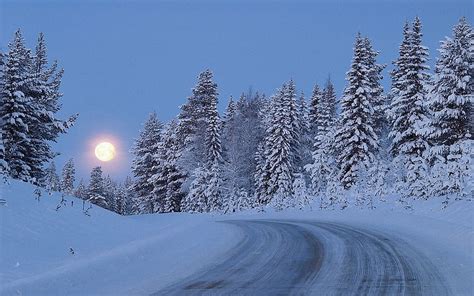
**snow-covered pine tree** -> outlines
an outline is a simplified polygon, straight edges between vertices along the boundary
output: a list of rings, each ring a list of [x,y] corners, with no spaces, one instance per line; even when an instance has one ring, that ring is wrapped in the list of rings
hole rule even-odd
[[[176,133],[178,125],[176,120],[173,120],[165,126],[158,155],[159,159],[158,162],[161,167],[156,172],[150,179],[154,186],[153,193],[156,198],[160,200],[160,212],[176,212],[180,211],[180,205],[184,195],[181,190],[181,186],[185,179],[185,175],[181,171],[177,163],[179,156],[179,145]]]
[[[264,149],[265,164],[263,168],[264,173],[259,181],[265,184],[260,185],[266,190],[265,194],[261,195],[257,197],[260,204],[264,205],[269,203],[274,197],[278,196],[278,200],[274,203],[277,208],[284,207],[287,199],[292,196],[292,186],[296,169],[295,165],[299,148],[298,121],[296,102],[296,92],[294,83],[291,79],[288,84],[284,84],[278,92],[273,98],[270,115],[270,121],[266,133]]]
[[[206,190],[208,186],[209,178],[209,171],[205,168],[200,168],[200,167],[194,170],[193,182],[191,184],[189,192],[182,201],[181,208],[182,212],[206,212],[209,210],[207,204],[206,194]]]
[[[294,196],[293,206],[297,207],[300,209],[302,209],[309,205],[310,201],[311,201],[309,192],[308,192],[306,184],[305,177],[301,174],[296,174],[293,184]]]
[[[220,131],[221,126],[218,112],[217,107],[218,100],[217,95],[209,97],[209,105],[206,113],[207,121],[207,127],[205,137],[205,147],[207,155],[207,164],[209,169],[217,163],[222,163],[222,151]]]
[[[322,96],[326,102],[330,111],[329,114],[330,119],[331,118],[332,122],[336,122],[337,114],[336,110],[337,104],[337,102],[335,90],[332,82],[330,76],[327,79],[324,87]]]
[[[57,173],[55,163],[54,161],[51,161],[48,166],[45,170],[43,177],[42,183],[45,187],[48,192],[57,192],[61,190],[60,181],[60,180]]]
[[[81,179],[76,189],[75,189],[73,194],[74,196],[83,200],[87,200],[88,198],[88,194],[87,189],[84,183],[83,179]]]
[[[162,123],[159,121],[155,112],[152,112],[146,122],[145,122],[143,130],[135,142],[132,152],[134,154],[134,158],[132,162],[132,172],[135,178],[133,185],[134,190],[136,193],[136,199],[139,204],[137,209],[138,213],[153,213],[155,210],[154,204],[156,200],[153,194],[154,186],[150,179],[152,176],[156,175],[159,168],[158,158],[155,156],[159,154],[161,138]]]
[[[428,53],[427,48],[422,45],[421,21],[415,17],[412,30],[407,23],[404,28],[404,38],[400,48],[399,58],[394,62],[395,68],[392,73],[392,101],[388,111],[391,127],[390,136],[392,140],[391,151],[394,157],[393,165],[399,176],[396,187],[405,202],[407,197],[427,197],[429,187],[427,183],[428,175],[426,159],[426,152],[428,145],[424,132],[428,117],[428,112],[426,106],[426,99],[428,90],[429,76],[426,72],[429,68],[426,64]]]
[[[348,189],[357,183],[362,171],[366,170],[374,162],[374,153],[378,148],[378,139],[373,128],[373,117],[374,111],[372,97],[373,93],[371,77],[374,70],[368,67],[368,60],[370,56],[370,50],[367,46],[367,41],[358,34],[354,47],[354,55],[350,69],[347,74],[347,78],[348,84],[345,90],[341,103],[341,115],[339,125],[335,135],[336,140],[337,162],[339,170],[339,179],[344,188]]]
[[[66,194],[68,195],[72,195],[74,191],[75,173],[75,168],[73,159],[72,158],[67,161],[62,170],[61,185],[61,191]]]
[[[473,136],[473,109],[472,105],[474,101],[474,33],[472,28],[463,16],[453,30],[453,36],[441,42],[441,46],[439,50],[440,55],[436,64],[433,87],[429,95],[429,107],[432,114],[428,131],[428,137],[431,144],[432,176],[433,193],[440,195],[453,193],[460,197],[473,195],[472,188],[468,188],[474,183],[472,172]]]
[[[333,90],[329,83],[328,84],[321,99],[315,107],[319,112],[316,123],[317,129],[312,150],[312,162],[304,167],[310,174],[312,194],[320,196],[321,200],[321,207],[325,207],[324,195],[329,176],[333,174],[334,170],[334,155],[333,151],[334,139],[334,133],[335,129],[333,124],[336,120],[333,117],[332,111],[333,103],[335,103]]]
[[[207,207],[208,211],[213,212],[218,212],[222,211],[225,202],[228,197],[227,194],[224,198],[224,193],[222,189],[222,171],[221,165],[218,161],[214,161],[213,165],[210,167],[208,175],[208,182],[205,190],[205,194],[207,203]]]
[[[90,180],[87,190],[87,199],[92,203],[104,208],[108,207],[106,200],[106,192],[104,184],[104,179],[102,175],[102,168],[100,167],[96,167],[91,171]]]
[[[206,70],[199,74],[197,84],[193,90],[191,95],[186,103],[181,106],[181,111],[178,117],[178,125],[177,138],[180,143],[180,155],[179,164],[186,176],[187,181],[183,183],[183,192],[186,192],[192,181],[194,169],[202,166],[207,165],[208,155],[209,152],[206,145],[206,135],[208,128],[211,112],[212,114],[213,104],[217,104],[217,84],[213,82],[213,75],[210,70]]]
[[[225,212],[234,212],[237,196],[236,192],[238,184],[239,166],[239,162],[243,159],[237,159],[239,156],[239,147],[236,122],[237,114],[236,105],[232,97],[230,97],[222,122],[222,150],[224,164],[222,174],[223,176],[222,181],[224,186],[223,190],[226,197],[221,208]]]
[[[38,180],[34,180],[32,176],[32,168],[29,160],[33,151],[35,150],[28,134],[29,127],[25,122],[29,122],[32,115],[30,111],[31,105],[31,98],[26,95],[27,86],[30,80],[31,53],[25,46],[23,37],[19,29],[15,34],[14,40],[8,45],[9,49],[3,69],[3,86],[1,95],[0,116],[0,121],[5,152],[5,159],[9,167],[9,173],[12,178],[39,184]]]
[[[51,161],[56,154],[51,151],[50,142],[54,142],[60,133],[65,133],[75,120],[76,116],[72,116],[66,121],[60,120],[55,117],[60,108],[58,101],[61,95],[59,90],[62,72],[56,73],[56,64],[47,69],[46,49],[42,35],[40,35],[36,52],[34,56],[25,46],[21,33],[19,29],[15,34],[14,40],[9,44],[9,50],[3,72],[1,95],[0,115],[5,149],[5,159],[9,166],[10,177],[34,183],[39,185],[44,175],[44,165]]]
[[[117,183],[113,181],[109,175],[107,175],[107,176],[104,180],[104,193],[105,201],[107,205],[107,209],[111,211],[117,212],[117,208],[116,199],[117,199],[116,195],[117,187]]]
[[[311,153],[314,140],[314,136],[312,133],[309,118],[309,110],[303,93],[302,91],[300,97],[297,102],[298,114],[298,134],[299,148],[296,166],[298,172],[303,175],[304,179],[309,179],[309,177],[304,169],[304,167],[312,161],[312,157]]]
[[[125,195],[124,214],[127,215],[137,214],[138,212],[139,207],[139,203],[137,202],[136,193],[133,188],[133,181],[131,177],[127,176],[124,181],[123,185],[125,189],[126,195]]]
[[[115,206],[115,212],[121,215],[127,215],[127,209],[129,205],[129,198],[127,195],[127,191],[125,185],[122,183],[118,184],[115,189],[115,202],[114,200]]]
[[[370,82],[370,87],[372,91],[371,97],[371,101],[373,106],[374,111],[373,118],[373,127],[379,139],[386,135],[382,134],[387,130],[387,125],[388,125],[385,114],[386,108],[386,99],[383,93],[383,88],[380,82],[383,79],[382,72],[386,65],[377,64],[376,59],[379,53],[373,49],[372,45],[369,39],[366,37],[363,39],[364,45],[367,49],[367,54],[366,65],[370,70],[369,80]]]
[[[64,70],[57,71],[57,62],[48,67],[46,43],[45,44],[44,35],[40,33],[30,69],[30,80],[27,93],[31,98],[31,102],[30,111],[34,116],[31,121],[26,121],[29,127],[29,136],[35,148],[34,152],[35,156],[31,161],[35,163],[32,167],[32,176],[37,179],[41,178],[43,173],[42,168],[43,164],[47,163],[57,154],[53,152],[50,142],[55,142],[59,134],[65,133],[75,122],[77,115],[72,116],[66,120],[61,120],[56,117],[56,113],[60,110],[61,106],[59,99],[63,96],[59,89]]]
[[[232,117],[224,118],[227,122],[224,124],[223,135],[223,151],[225,163],[222,170],[224,182],[225,192],[236,197],[241,189],[246,190],[249,196],[255,192],[254,179],[256,164],[255,156],[259,142],[262,140],[264,131],[261,123],[260,110],[263,104],[263,97],[256,93],[249,92],[241,95],[239,99],[235,104],[235,111]]]

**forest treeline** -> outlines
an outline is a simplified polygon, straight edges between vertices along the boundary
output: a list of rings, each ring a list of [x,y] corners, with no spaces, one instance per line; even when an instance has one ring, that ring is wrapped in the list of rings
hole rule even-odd
[[[121,185],[104,176],[100,167],[94,168],[89,185],[82,182],[76,187],[65,181],[74,169],[72,160],[67,163],[61,178],[56,175],[53,163],[40,172],[34,164],[32,170],[24,170],[18,159],[29,166],[29,159],[19,155],[36,155],[17,143],[23,137],[42,138],[32,133],[15,131],[24,127],[25,122],[12,119],[13,110],[29,113],[24,118],[47,114],[52,115],[26,122],[33,125],[48,119],[55,128],[47,140],[53,140],[73,122],[75,117],[65,121],[55,120],[55,111],[41,112],[25,103],[23,109],[11,109],[30,95],[29,85],[35,86],[37,82],[17,82],[14,77],[36,77],[43,72],[44,85],[51,85],[53,101],[57,103],[60,74],[54,74],[56,67],[14,66],[15,55],[29,54],[28,64],[37,64],[38,56],[17,48],[18,31],[2,64],[2,106],[0,110],[2,125],[1,168],[8,176],[38,183],[56,191],[64,188],[81,198],[123,214],[178,212],[217,212],[226,213],[269,206],[279,209],[291,207],[303,208],[316,200],[320,208],[344,208],[350,205],[372,208],[378,200],[398,201],[408,208],[414,199],[426,199],[442,196],[446,206],[452,198],[463,199],[473,197],[473,115],[474,33],[466,18],[461,18],[453,28],[452,35],[441,42],[435,68],[431,72],[427,64],[429,50],[422,44],[422,26],[419,17],[412,22],[404,24],[402,41],[390,75],[392,87],[386,92],[381,85],[382,73],[385,67],[377,62],[378,52],[367,37],[358,34],[354,41],[353,55],[342,96],[338,97],[329,78],[323,86],[316,85],[308,99],[297,90],[294,80],[287,81],[270,96],[250,91],[235,99],[231,97],[223,114],[218,113],[218,88],[211,71],[207,70],[199,74],[197,83],[176,118],[166,123],[161,122],[155,113],[151,113],[136,140],[133,149],[132,177]],[[53,158],[48,156],[35,163],[44,165]]]

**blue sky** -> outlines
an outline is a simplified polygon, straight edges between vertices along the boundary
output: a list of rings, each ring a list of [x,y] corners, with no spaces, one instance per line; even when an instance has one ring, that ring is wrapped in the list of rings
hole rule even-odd
[[[314,83],[323,83],[330,74],[340,96],[345,83],[345,74],[350,64],[354,37],[358,31],[372,39],[375,49],[380,51],[379,62],[390,65],[397,55],[403,23],[419,15],[424,26],[424,44],[430,48],[431,65],[435,59],[439,41],[451,33],[452,27],[463,14],[472,22],[473,2],[456,0],[434,1],[220,1],[10,1],[0,0],[0,48],[4,51],[16,28],[21,28],[28,43],[33,49],[39,31],[45,33],[50,59],[57,59],[65,70],[62,90],[64,94],[62,115],[80,113],[79,120],[67,135],[61,137],[55,148],[63,154],[56,160],[60,167],[69,156],[75,159],[80,177],[87,177],[92,167],[100,163],[92,156],[93,144],[98,140],[109,139],[120,147],[118,160],[103,164],[105,172],[122,179],[128,172],[131,157],[128,152],[143,122],[151,111],[156,111],[161,120],[166,121],[177,115],[179,106],[186,101],[200,71],[209,68],[213,70],[219,89],[221,111],[231,93],[235,97],[249,88],[270,94],[285,81],[294,78],[298,88],[309,95]],[[389,76],[385,75],[384,86],[389,87]]]

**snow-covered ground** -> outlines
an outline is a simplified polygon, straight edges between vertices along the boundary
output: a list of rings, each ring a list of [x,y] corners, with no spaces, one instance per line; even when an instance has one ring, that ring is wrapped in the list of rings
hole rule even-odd
[[[220,258],[240,241],[244,234],[236,227],[215,221],[264,219],[269,220],[308,220],[337,222],[384,233],[404,240],[428,257],[439,270],[454,295],[473,295],[474,261],[473,203],[466,201],[453,202],[448,208],[442,209],[440,200],[414,203],[414,211],[403,210],[394,203],[380,204],[376,210],[349,208],[343,211],[319,210],[292,210],[281,212],[253,212],[230,215],[176,214],[147,215],[123,217],[94,206],[89,216],[83,214],[81,201],[68,196],[66,205],[55,211],[60,199],[59,195],[44,195],[36,202],[31,185],[14,181],[9,185],[4,185],[0,195],[7,200],[7,204],[0,207],[0,295],[111,295],[150,294],[191,275]]]

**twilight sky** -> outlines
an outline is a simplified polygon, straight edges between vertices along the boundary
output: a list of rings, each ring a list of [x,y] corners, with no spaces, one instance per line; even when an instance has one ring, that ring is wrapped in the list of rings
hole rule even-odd
[[[178,106],[184,103],[196,81],[197,74],[206,68],[213,69],[220,95],[220,109],[224,108],[229,95],[237,96],[251,87],[269,95],[285,81],[294,78],[298,88],[309,95],[315,82],[322,84],[330,73],[339,97],[345,84],[345,74],[350,64],[354,37],[358,31],[372,39],[375,48],[381,52],[378,62],[390,65],[385,72],[384,87],[388,88],[390,79],[387,74],[397,53],[404,21],[419,16],[424,26],[424,44],[430,48],[431,65],[434,61],[439,41],[450,34],[452,27],[463,14],[472,22],[473,0],[429,0],[313,1],[251,1],[247,0],[199,1],[46,1],[0,0],[0,49],[4,52],[15,30],[21,28],[29,47],[34,48],[38,32],[45,32],[50,60],[57,59],[65,70],[62,88],[64,94],[62,115],[80,113],[78,123],[54,147],[63,154],[55,160],[59,169],[70,156],[75,159],[79,177],[87,178],[92,167],[102,164],[105,173],[120,179],[129,174],[130,158],[129,151],[141,125],[151,111],[155,110],[162,121],[167,121],[178,114]],[[118,158],[109,163],[101,163],[93,156],[94,143],[107,139],[118,146]]]

